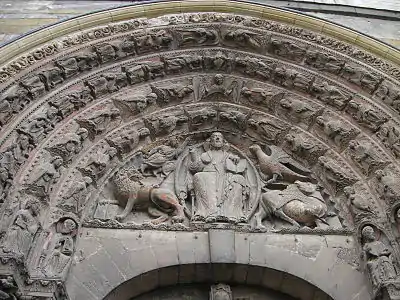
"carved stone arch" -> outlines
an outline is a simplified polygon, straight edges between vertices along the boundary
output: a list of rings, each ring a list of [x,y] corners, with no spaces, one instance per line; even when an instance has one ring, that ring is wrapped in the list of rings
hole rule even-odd
[[[226,2],[160,2],[113,9],[69,20],[32,33],[0,49],[0,124],[1,128],[0,151],[1,274],[14,276],[1,281],[1,287],[11,295],[18,286],[21,295],[51,299],[101,299],[116,286],[137,275],[167,266],[212,263],[233,263],[277,269],[302,278],[323,290],[334,299],[396,299],[398,292],[399,233],[396,216],[400,192],[400,81],[398,51],[353,31],[300,14],[256,4],[229,2],[230,12],[226,12]],[[368,224],[385,234],[386,239],[362,239],[362,232]],[[364,273],[373,278],[369,297]],[[197,258],[195,243],[206,257]],[[139,252],[150,259],[145,262],[136,256]],[[100,276],[95,272],[111,272]]]

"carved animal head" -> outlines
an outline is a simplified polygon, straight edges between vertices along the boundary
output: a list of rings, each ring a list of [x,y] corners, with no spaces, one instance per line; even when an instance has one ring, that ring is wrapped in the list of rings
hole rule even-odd
[[[317,185],[314,184],[309,182],[295,181],[295,183],[300,191],[307,195],[309,195],[317,191]]]
[[[260,152],[261,148],[258,144],[254,144],[250,146],[249,149],[252,154],[256,155],[259,150]]]

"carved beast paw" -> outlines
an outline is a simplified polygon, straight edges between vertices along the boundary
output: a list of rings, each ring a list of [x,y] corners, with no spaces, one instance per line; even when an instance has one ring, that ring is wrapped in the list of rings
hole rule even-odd
[[[172,219],[172,223],[183,223],[184,219],[184,217],[180,216],[173,216]]]

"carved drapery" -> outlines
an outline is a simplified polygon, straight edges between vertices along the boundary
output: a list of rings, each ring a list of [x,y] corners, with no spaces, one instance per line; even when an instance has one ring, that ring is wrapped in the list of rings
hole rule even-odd
[[[374,293],[379,297],[386,288],[392,294],[398,284],[398,251],[399,164],[400,120],[398,102],[400,98],[399,69],[395,65],[344,42],[291,25],[244,16],[216,13],[194,13],[118,22],[65,37],[8,62],[0,71],[1,99],[0,123],[2,130],[0,162],[0,178],[2,225],[1,259],[4,264],[22,271],[27,286],[36,280],[40,289],[52,288],[62,294],[62,284],[76,251],[77,231],[80,226],[93,227],[191,231],[216,228],[255,232],[301,233],[358,235],[367,271],[372,279]],[[371,227],[375,234],[364,233]]]

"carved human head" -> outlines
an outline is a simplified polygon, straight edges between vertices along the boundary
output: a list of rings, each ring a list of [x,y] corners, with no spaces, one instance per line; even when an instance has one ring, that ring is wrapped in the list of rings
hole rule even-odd
[[[214,148],[219,149],[223,147],[224,143],[224,138],[221,132],[213,132],[210,138],[211,146]]]
[[[221,85],[223,83],[224,79],[223,75],[219,74],[216,74],[214,78],[214,82],[219,85]]]
[[[368,225],[362,229],[362,237],[364,241],[364,242],[368,242],[375,241],[375,232],[373,227]]]
[[[56,168],[61,166],[63,164],[63,160],[60,156],[56,156],[52,161],[53,164]]]
[[[68,234],[74,231],[77,227],[77,225],[75,221],[69,218],[68,218],[64,220],[62,224],[62,233]]]
[[[40,204],[38,200],[36,199],[29,199],[26,203],[25,208],[30,210],[31,211],[33,215],[38,215],[40,211]]]
[[[18,138],[18,142],[21,148],[24,149],[28,148],[29,144],[29,137],[23,134],[20,134]]]

